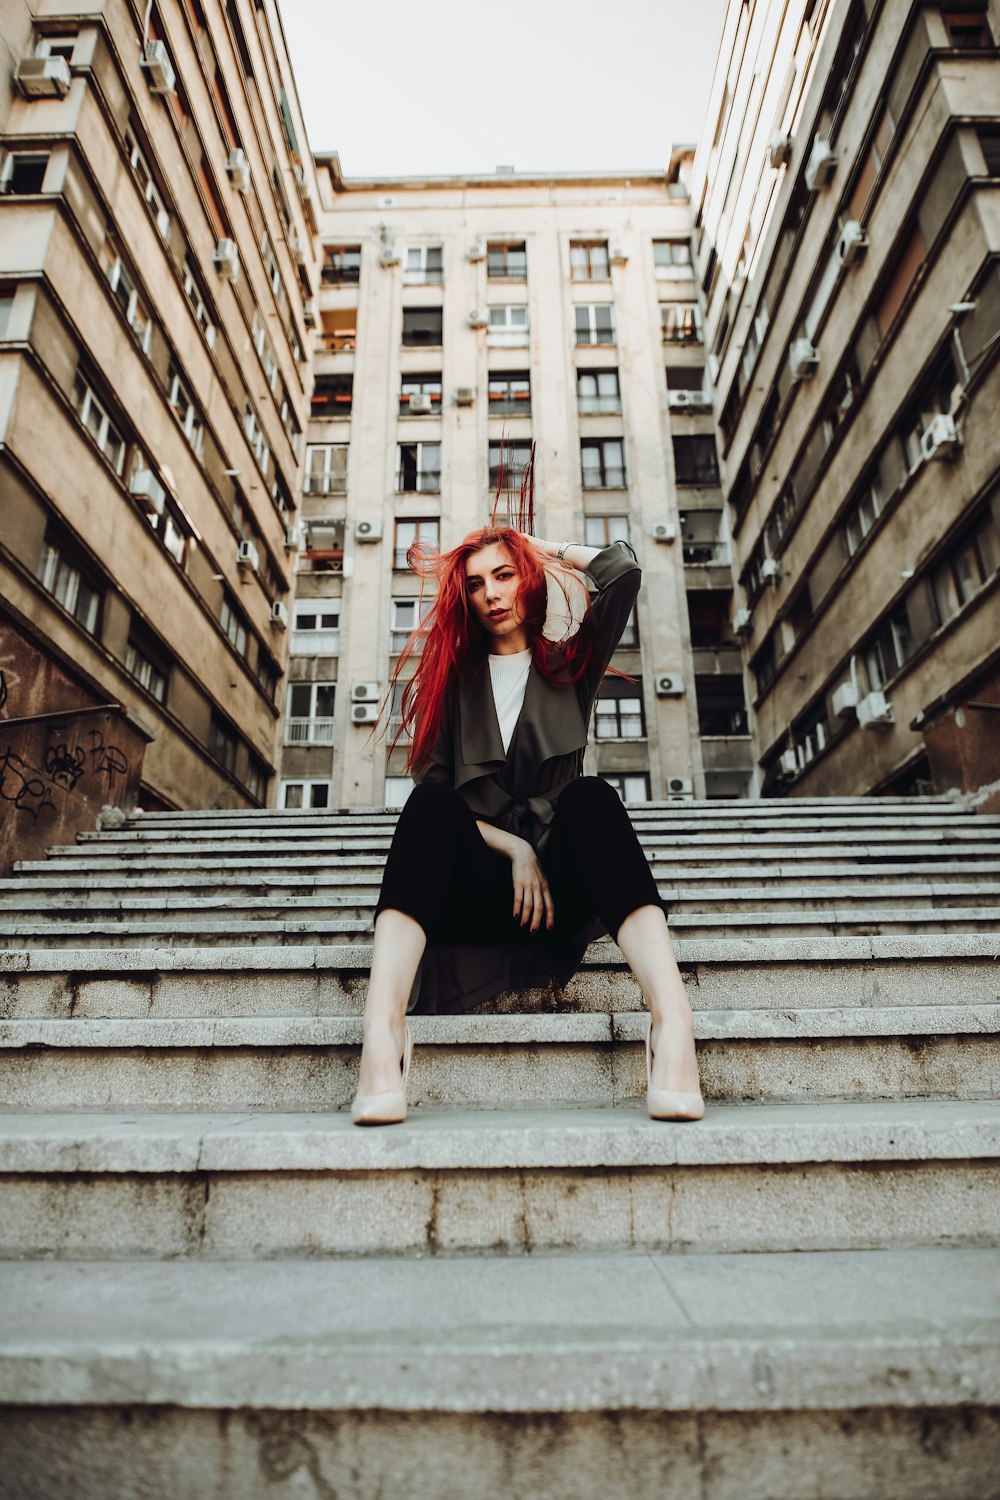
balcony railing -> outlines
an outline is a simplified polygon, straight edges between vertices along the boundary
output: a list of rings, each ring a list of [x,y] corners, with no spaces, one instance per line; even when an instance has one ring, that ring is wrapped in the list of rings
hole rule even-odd
[[[520,397],[498,396],[491,393],[488,398],[488,416],[519,415],[531,415],[531,401],[530,396]]]
[[[390,632],[390,652],[396,654],[402,651],[412,634],[412,630],[400,630]],[[423,637],[418,637],[414,647],[417,651],[422,650],[423,642]]]
[[[347,487],[347,481],[346,474],[323,474],[314,473],[306,474],[303,488],[306,495],[324,495],[338,493],[346,493]]]
[[[402,280],[404,285],[443,285],[443,268],[412,268],[404,270]]]
[[[292,630],[290,652],[294,655],[331,656],[339,654],[340,638],[340,630]]]
[[[287,718],[285,730],[285,744],[332,744],[334,740],[334,718]]]
[[[619,394],[613,395],[578,395],[578,413],[583,414],[621,414],[621,400]]]
[[[600,344],[605,345],[613,345],[615,341],[615,331],[611,329],[585,329],[577,328],[576,333],[576,344],[579,346]]]
[[[329,330],[321,334],[320,339],[321,347],[325,350],[331,352],[353,352],[356,347],[356,328],[351,328]]]
[[[530,341],[528,328],[505,328],[491,327],[488,331],[487,344],[494,347],[514,347],[527,346]]]
[[[514,262],[509,264],[496,264],[488,265],[487,277],[488,281],[509,281],[524,282],[527,278],[527,271],[526,262],[519,263]]]
[[[343,565],[344,553],[342,548],[335,549],[327,548],[308,548],[299,553],[299,572],[320,572],[338,574],[343,573]]]
[[[746,707],[737,706],[728,707],[722,706],[699,705],[699,733],[701,737],[726,738],[747,736],[749,732]]]
[[[625,488],[625,472],[623,468],[611,468],[607,467],[600,471],[583,471],[583,489],[620,488]]]
[[[692,328],[673,325],[664,325],[662,329],[662,341],[666,344],[701,344],[703,335],[698,327]]]
[[[360,266],[343,266],[324,264],[321,271],[321,280],[326,285],[358,285],[360,280]]]
[[[719,565],[730,565],[731,557],[729,543],[717,541],[685,541],[683,545],[683,560],[685,565],[694,566]]]

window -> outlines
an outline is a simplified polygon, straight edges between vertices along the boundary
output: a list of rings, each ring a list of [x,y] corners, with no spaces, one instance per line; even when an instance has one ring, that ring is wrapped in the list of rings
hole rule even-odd
[[[116,474],[122,475],[126,453],[126,444],[115,422],[84,377],[78,372],[74,382],[73,395],[73,404],[84,426],[95,443],[111,464]]]
[[[115,244],[109,237],[105,239],[100,259],[108,281],[125,318],[144,353],[149,353],[152,331],[152,321],[151,316],[141,299],[132,276],[123,262]]]
[[[639,645],[639,637],[636,605],[631,610],[618,643],[618,649],[636,649]]]
[[[14,291],[0,288],[0,340],[5,340],[8,336],[14,299]]]
[[[704,390],[705,373],[704,366],[700,365],[672,366],[666,366],[666,382],[668,391],[675,391],[679,390],[700,392]]]
[[[443,342],[443,311],[440,307],[434,308],[421,308],[403,308],[402,343],[404,347],[441,347]]]
[[[777,671],[777,656],[775,639],[773,635],[768,637],[752,662],[752,667],[758,696],[762,694],[774,679]]]
[[[248,633],[245,620],[228,591],[224,591],[220,606],[219,620],[223,630],[239,656],[246,657]]]
[[[994,43],[985,12],[985,6],[980,8],[973,4],[955,9],[942,7],[942,18],[952,47],[970,50],[988,50],[993,48]]]
[[[134,177],[145,200],[153,213],[161,235],[165,240],[170,236],[170,217],[163,200],[154,182],[148,165],[131,132],[127,130],[125,136],[125,148]]]
[[[607,240],[599,241],[575,241],[570,243],[570,258],[571,280],[576,281],[606,281],[610,279],[609,255]]]
[[[383,800],[386,808],[401,808],[405,803],[415,784],[409,776],[385,776]]]
[[[41,193],[48,161],[48,153],[15,153],[7,158],[3,178],[3,191],[12,195],[32,195]]]
[[[412,740],[412,724],[404,730],[403,721],[403,702],[409,680],[394,682],[391,687],[389,709],[389,722],[388,726],[392,736],[392,742],[398,742],[401,738],[408,742]]]
[[[288,690],[288,704],[285,731],[285,743],[333,744],[334,740],[334,712],[336,683],[332,682],[290,683]]]
[[[905,602],[898,605],[878,629],[876,634],[862,654],[862,660],[870,690],[881,690],[896,675],[913,653],[914,644]]]
[[[287,297],[279,265],[266,230],[264,229],[261,240],[261,253],[265,268],[280,312],[284,312],[287,308]]]
[[[700,343],[702,339],[701,313],[698,305],[694,303],[660,303],[660,311],[663,343]]]
[[[415,491],[440,492],[441,470],[441,443],[410,443],[398,445],[397,492]]]
[[[242,24],[240,18],[236,0],[226,0],[226,14],[232,31],[234,44],[244,76],[250,81],[255,77],[251,57]]]
[[[262,643],[258,643],[257,657],[256,664],[253,670],[255,678],[267,698],[273,703],[276,697],[278,684],[281,676],[280,670]]]
[[[866,483],[860,497],[844,518],[843,532],[848,553],[851,557],[856,553],[865,537],[872,528],[884,505],[878,474],[873,474]]]
[[[293,655],[330,656],[339,654],[341,606],[341,598],[298,600],[295,604],[290,650]]]
[[[70,62],[77,40],[77,33],[66,33],[57,35],[51,34],[44,35],[38,38],[35,45],[35,56],[42,57],[61,57]]]
[[[694,276],[690,243],[686,238],[658,240],[653,242],[654,273],[657,280],[675,279]]]
[[[322,281],[328,285],[356,285],[360,282],[361,247],[354,245],[329,245],[324,247],[324,258],[321,273]]]
[[[321,311],[321,344],[324,349],[331,352],[355,352],[357,344],[357,324],[358,308],[352,307]]]
[[[962,385],[951,354],[947,353],[932,370],[898,430],[908,467],[912,471],[922,462],[921,437],[936,415],[951,413],[953,402]]]
[[[330,806],[331,792],[331,782],[322,780],[304,780],[294,781],[289,780],[281,782],[281,807],[288,809],[325,809]]]
[[[642,739],[646,735],[642,695],[641,680],[633,683],[624,679],[604,677],[595,706],[595,732],[597,740],[614,739]]]
[[[578,410],[580,414],[619,414],[621,409],[618,369],[590,370],[579,369],[577,373]]]
[[[253,755],[248,753],[248,762],[246,775],[244,779],[245,788],[253,799],[263,805],[266,800],[268,777],[265,768]]]
[[[162,704],[166,702],[169,680],[169,666],[162,655],[144,641],[138,640],[130,634],[126,650],[125,669],[155,700]]]
[[[172,364],[169,371],[168,400],[195,454],[200,457],[202,452],[204,433],[202,421],[180,374]]]
[[[277,361],[274,351],[267,336],[263,320],[259,311],[255,309],[252,322],[252,340],[262,366],[266,382],[272,393],[276,391],[279,379]]]
[[[530,414],[531,408],[530,376],[528,372],[504,372],[488,376],[488,415],[493,416],[501,415]]]
[[[604,548],[618,539],[630,543],[630,528],[628,515],[607,515],[597,516],[591,515],[585,517],[585,545]]]
[[[601,778],[615,788],[624,803],[636,803],[649,802],[651,795],[650,778],[648,773],[617,774],[601,773]]]
[[[987,176],[994,177],[1000,176],[1000,129],[980,127],[977,133],[980,146],[983,154]]]
[[[611,344],[615,343],[614,310],[611,304],[581,304],[574,307],[576,345]]]
[[[717,485],[720,479],[715,440],[712,435],[672,437],[676,482],[680,484],[703,485]]]
[[[426,397],[433,411],[440,412],[442,399],[442,382],[440,373],[434,374],[409,374],[403,376],[401,381],[399,415],[409,415],[414,396],[418,398],[417,404],[418,408],[424,404],[419,398]]]
[[[583,488],[623,488],[626,482],[622,439],[617,439],[584,440],[581,444],[582,478]]]
[[[306,470],[304,482],[304,493],[311,494],[347,493],[347,477],[348,445],[329,445],[308,445],[306,452]]]
[[[525,242],[491,242],[487,245],[487,276],[489,280],[508,280],[525,281],[527,274]]]
[[[401,570],[408,568],[407,557],[409,549],[417,540],[435,550],[439,545],[440,523],[437,518],[421,518],[419,519],[397,519],[395,523],[394,550],[393,567]]]
[[[315,376],[314,386],[311,398],[311,417],[316,418],[334,418],[350,416],[352,408],[353,375],[319,375]]]
[[[197,276],[188,257],[184,261],[183,280],[184,289],[197,321],[210,348],[215,348],[216,328],[209,312],[207,303]]]
[[[524,471],[531,458],[531,440],[513,441],[494,441],[489,443],[488,455],[489,461],[489,485],[494,491],[500,484],[504,490],[520,490]]]
[[[244,405],[244,429],[254,455],[262,471],[267,474],[271,457],[270,450],[261,421],[249,400]]]
[[[96,634],[104,588],[76,556],[70,546],[60,538],[47,535],[37,574],[42,587],[58,601],[89,634]]]
[[[507,305],[489,307],[488,345],[495,347],[507,347],[527,345],[529,341],[528,305]]]
[[[696,676],[695,681],[699,726],[699,734],[704,737],[744,736],[749,733],[742,674],[715,674],[711,676]]]
[[[443,280],[443,248],[439,246],[412,246],[407,249],[405,264],[403,270],[403,283],[408,285],[441,284]]]
[[[230,773],[234,771],[238,738],[234,729],[213,711],[209,732],[207,748],[210,754]]]
[[[411,634],[426,617],[434,603],[434,598],[424,596],[423,601],[416,597],[402,598],[393,598],[391,602],[390,643],[390,652],[397,653],[403,650]]]

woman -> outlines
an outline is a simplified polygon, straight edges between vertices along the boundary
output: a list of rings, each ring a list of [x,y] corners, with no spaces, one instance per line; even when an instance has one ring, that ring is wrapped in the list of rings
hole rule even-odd
[[[605,781],[581,775],[589,720],[598,687],[634,604],[641,576],[632,550],[620,541],[604,549],[538,540],[510,526],[490,525],[432,563],[415,554],[414,567],[438,573],[439,590],[433,609],[410,643],[424,642],[416,670],[403,695],[403,726],[413,736],[408,763],[417,784],[400,814],[384,872],[365,1010],[359,1084],[351,1115],[357,1125],[403,1121],[412,1041],[405,1017],[408,1010],[463,1011],[502,990],[568,980],[589,943],[606,926],[626,958],[652,1015],[646,1046],[649,1115],[658,1119],[698,1119],[703,1113],[689,1008],[651,871],[618,794]],[[586,572],[598,589],[592,604],[581,577]]]

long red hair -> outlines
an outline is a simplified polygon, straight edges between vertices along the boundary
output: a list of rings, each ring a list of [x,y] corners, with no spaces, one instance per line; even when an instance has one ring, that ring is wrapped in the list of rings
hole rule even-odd
[[[469,534],[453,549],[441,555],[419,541],[410,546],[407,564],[420,575],[425,585],[436,578],[438,589],[434,603],[408,639],[394,670],[387,702],[412,658],[417,662],[412,675],[405,683],[400,706],[401,724],[392,745],[405,735],[411,740],[405,769],[417,773],[427,764],[438,740],[447,690],[472,665],[487,656],[490,638],[470,608],[466,579],[467,558],[487,545],[498,544],[505,549],[521,578],[517,603],[527,631],[534,664],[549,682],[569,685],[578,681],[594,661],[595,633],[589,602],[578,630],[562,643],[553,643],[543,635],[550,576],[568,594],[560,565],[546,565],[543,555],[528,537],[510,525],[490,524]]]

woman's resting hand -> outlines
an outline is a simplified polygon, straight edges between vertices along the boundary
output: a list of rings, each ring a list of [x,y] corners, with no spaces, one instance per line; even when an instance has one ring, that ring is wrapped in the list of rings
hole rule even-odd
[[[530,926],[530,932],[536,933],[544,920],[547,930],[551,931],[554,924],[554,907],[546,878],[532,846],[525,840],[515,839],[516,846],[512,854],[512,872],[514,897],[513,917],[520,920],[521,927]]]

